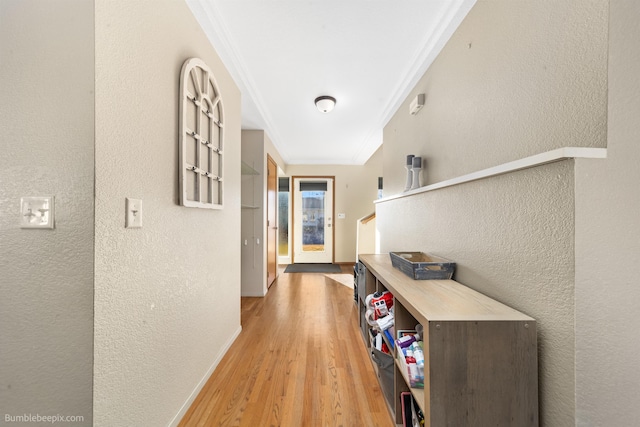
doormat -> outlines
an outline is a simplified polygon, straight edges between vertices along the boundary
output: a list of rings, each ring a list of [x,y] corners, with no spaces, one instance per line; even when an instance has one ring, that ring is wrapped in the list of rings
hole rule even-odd
[[[284,272],[287,273],[340,273],[341,269],[339,265],[333,264],[308,264],[303,263],[299,264],[291,264],[287,266]]]

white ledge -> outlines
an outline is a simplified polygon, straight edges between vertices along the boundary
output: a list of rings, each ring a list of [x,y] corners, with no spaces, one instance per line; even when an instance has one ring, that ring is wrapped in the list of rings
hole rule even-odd
[[[606,148],[572,147],[564,147],[557,149],[542,153],[489,168],[419,188],[376,200],[374,203],[380,203],[392,200],[439,189],[473,181],[517,171],[550,163],[573,158],[606,158],[607,152]]]

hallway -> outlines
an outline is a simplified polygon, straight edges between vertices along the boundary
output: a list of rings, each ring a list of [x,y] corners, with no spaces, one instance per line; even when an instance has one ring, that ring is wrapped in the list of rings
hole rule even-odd
[[[242,298],[242,332],[223,359],[181,422],[181,426],[392,426],[392,421],[364,346],[356,321],[356,308],[353,302],[353,289],[319,273],[281,273],[265,298]],[[343,273],[351,274],[351,267],[343,267]]]

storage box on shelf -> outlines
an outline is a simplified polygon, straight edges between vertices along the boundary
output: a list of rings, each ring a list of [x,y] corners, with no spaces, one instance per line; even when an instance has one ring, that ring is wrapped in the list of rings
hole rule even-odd
[[[451,279],[455,270],[455,263],[448,260],[430,255],[420,252],[390,252],[392,266],[400,270],[412,279],[421,280]]]
[[[393,268],[388,254],[375,255],[360,255],[358,299],[361,326],[365,344],[370,347],[368,325],[364,316],[366,295],[385,289],[394,295],[395,330],[414,329],[417,323],[423,325],[424,369],[424,388],[412,388],[396,346],[393,399],[389,406],[397,424],[402,424],[401,393],[411,391],[425,416],[425,426],[435,427],[448,425],[463,426],[538,426],[537,348],[536,323],[534,319],[452,280],[413,280],[397,269]]]

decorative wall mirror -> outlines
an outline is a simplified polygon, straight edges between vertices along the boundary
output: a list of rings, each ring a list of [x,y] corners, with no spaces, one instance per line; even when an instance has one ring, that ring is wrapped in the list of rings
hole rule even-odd
[[[200,58],[190,58],[183,64],[180,77],[180,119],[179,158],[180,202],[182,206],[212,209],[222,209],[223,205],[223,107],[220,92],[210,69]]]

